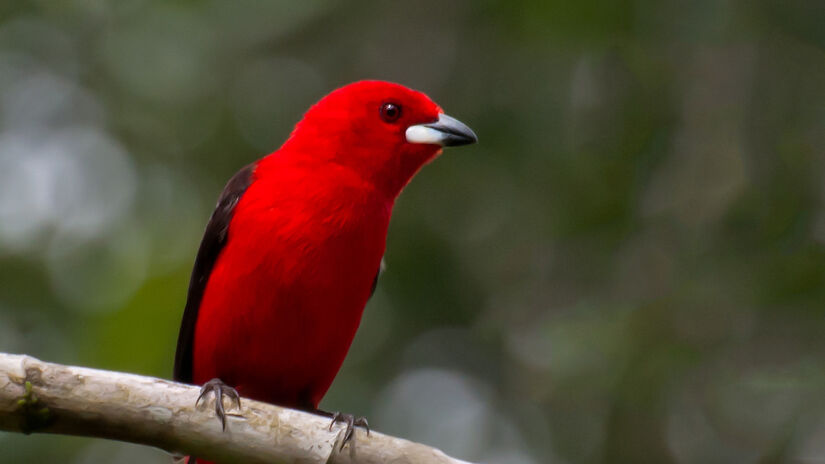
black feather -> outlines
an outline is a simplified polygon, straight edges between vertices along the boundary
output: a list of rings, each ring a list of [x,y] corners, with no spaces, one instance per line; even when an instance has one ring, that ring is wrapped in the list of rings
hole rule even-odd
[[[230,225],[237,203],[252,182],[255,163],[243,167],[229,180],[219,198],[215,209],[206,227],[202,241],[199,248],[190,280],[186,304],[183,315],[178,340],[174,368],[174,380],[190,384],[193,380],[192,364],[195,327],[201,302],[210,274],[219,255],[226,243]]]
[[[373,282],[371,287],[370,298],[373,296],[376,290],[379,278],[379,277],[383,272],[385,268],[385,262],[383,257],[382,257],[381,261],[374,277]]]

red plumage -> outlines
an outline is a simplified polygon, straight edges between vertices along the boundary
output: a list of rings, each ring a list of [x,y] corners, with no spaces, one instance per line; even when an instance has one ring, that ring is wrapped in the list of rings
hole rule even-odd
[[[228,240],[210,276],[201,305],[195,333],[193,381],[200,384],[217,377],[234,386],[243,396],[293,407],[316,408],[342,363],[357,328],[382,256],[392,201],[349,170],[333,164],[303,163],[286,154],[279,153],[260,162],[253,174],[254,180],[238,203],[229,228]]]
[[[230,182],[207,229],[196,263],[179,341],[175,378],[200,385],[216,377],[238,390],[242,396],[286,406],[314,410],[333,381],[350,346],[373,287],[384,251],[390,216],[396,196],[420,168],[439,154],[443,143],[410,142],[405,132],[411,126],[437,123],[442,110],[424,94],[387,82],[363,81],[335,90],[310,109],[282,148],[260,160]]]

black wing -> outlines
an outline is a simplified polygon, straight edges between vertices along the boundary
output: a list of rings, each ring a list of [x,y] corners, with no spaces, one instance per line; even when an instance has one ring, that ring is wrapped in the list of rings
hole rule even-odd
[[[383,257],[382,258],[379,267],[375,274],[371,288],[370,297],[371,298],[374,294],[376,290],[379,278],[379,277],[383,272],[385,268],[385,261]]]
[[[174,380],[190,384],[193,380],[192,365],[194,333],[200,304],[210,275],[214,265],[226,242],[229,226],[236,206],[239,200],[251,183],[255,164],[253,163],[240,170],[229,180],[220,196],[215,209],[206,227],[191,275],[186,304],[179,333],[174,368]]]

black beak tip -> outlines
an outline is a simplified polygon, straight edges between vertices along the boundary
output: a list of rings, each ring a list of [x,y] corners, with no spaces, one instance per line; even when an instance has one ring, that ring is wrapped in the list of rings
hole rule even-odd
[[[478,138],[474,132],[466,125],[456,119],[442,113],[435,122],[413,127],[423,127],[431,130],[427,137],[418,140],[416,143],[432,143],[447,147],[466,145],[478,142]],[[432,131],[438,131],[436,137]]]
[[[453,132],[449,133],[445,139],[444,144],[445,147],[450,147],[466,145],[477,143],[478,139],[475,133],[471,130],[468,127],[466,131],[457,132]]]
[[[474,131],[466,125],[455,119],[447,116],[443,116],[439,122],[435,127],[444,134],[443,146],[458,146],[472,144],[478,142],[478,138]]]

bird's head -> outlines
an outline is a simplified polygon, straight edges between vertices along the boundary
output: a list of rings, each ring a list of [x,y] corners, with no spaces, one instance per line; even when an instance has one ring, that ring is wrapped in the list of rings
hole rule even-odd
[[[360,81],[335,90],[312,107],[296,127],[286,146],[352,169],[394,198],[421,167],[441,153],[442,147],[475,143],[478,139],[471,129],[459,121],[444,114],[441,108],[423,93],[393,83],[380,81]]]

